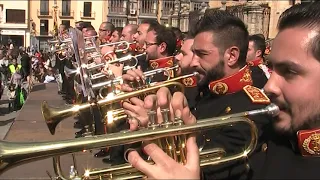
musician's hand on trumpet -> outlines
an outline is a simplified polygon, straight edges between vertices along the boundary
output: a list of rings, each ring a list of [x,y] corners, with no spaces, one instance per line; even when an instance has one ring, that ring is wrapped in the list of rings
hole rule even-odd
[[[187,148],[187,163],[184,165],[177,162],[166,154],[160,147],[153,143],[144,144],[143,151],[152,158],[151,159],[156,163],[152,165],[143,160],[140,156],[136,151],[131,151],[128,155],[128,159],[132,166],[136,168],[140,171],[144,173],[148,178],[155,179],[200,179],[199,151],[196,141],[195,135],[190,135],[187,140],[186,146]],[[181,118],[185,124],[192,124],[196,123],[196,119],[191,113],[186,99],[183,93],[177,92],[172,97],[168,88],[161,88],[156,95],[150,95],[145,98],[144,107],[147,109],[152,109],[157,106],[157,116],[158,122],[163,122],[164,120],[161,115],[160,110],[163,109],[170,109],[171,121],[174,117]],[[142,122],[140,123],[144,124],[147,122]],[[130,127],[131,129],[136,127]]]
[[[132,85],[136,82],[141,85],[145,83],[145,77],[143,73],[143,72],[139,66],[137,67],[139,68],[133,68],[127,71],[126,74],[122,75],[123,80],[124,82],[121,88],[121,90],[125,92],[129,92],[133,91],[135,87],[132,87]]]
[[[128,116],[128,122],[130,126],[130,130],[136,130],[140,127],[146,127],[148,122],[148,112],[146,108],[144,106],[144,101],[136,97],[134,97],[129,99],[129,102],[124,101],[122,105],[125,110],[125,112]]]

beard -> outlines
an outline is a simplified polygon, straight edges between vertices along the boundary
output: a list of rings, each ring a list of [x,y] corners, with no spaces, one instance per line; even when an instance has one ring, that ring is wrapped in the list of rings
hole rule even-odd
[[[206,76],[205,76],[198,82],[198,86],[202,87],[204,86],[208,86],[210,82],[218,80],[224,77],[225,76],[224,67],[224,61],[220,59],[217,65],[206,72]]]
[[[292,108],[289,103],[285,102],[281,102],[277,100],[272,100],[272,102],[279,106],[280,110],[285,112],[286,113],[290,116],[290,124],[289,128],[282,128],[277,126],[277,120],[273,123],[274,127],[275,130],[281,134],[286,135],[294,135],[300,130],[306,130],[310,129],[319,128],[320,126],[320,114],[319,109],[313,108],[311,107],[319,107],[316,105],[302,107],[300,112],[303,114],[307,114],[308,115],[303,117],[305,118],[300,119],[300,123],[294,121],[294,114]],[[311,112],[308,110],[313,109]]]

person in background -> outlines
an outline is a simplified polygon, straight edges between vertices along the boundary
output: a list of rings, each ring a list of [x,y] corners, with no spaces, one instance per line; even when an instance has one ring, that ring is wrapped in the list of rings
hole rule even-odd
[[[255,86],[259,88],[263,88],[270,76],[271,70],[269,70],[267,66],[266,66],[263,58],[266,47],[265,40],[261,35],[251,35],[250,37],[249,35],[249,40],[247,56],[247,64],[249,65],[253,75],[253,79],[254,85]]]
[[[101,45],[104,44],[105,44],[110,42],[110,38],[115,29],[115,26],[110,22],[103,22],[102,24],[101,22],[101,26],[100,24],[98,35],[99,33],[99,40]]]
[[[121,27],[116,27],[114,32],[112,34],[110,38],[110,42],[112,43],[119,42],[122,35],[122,32],[123,28]]]
[[[123,41],[129,42],[130,43],[134,42],[134,35],[137,33],[138,25],[134,24],[129,24],[127,25],[123,28],[120,40]]]

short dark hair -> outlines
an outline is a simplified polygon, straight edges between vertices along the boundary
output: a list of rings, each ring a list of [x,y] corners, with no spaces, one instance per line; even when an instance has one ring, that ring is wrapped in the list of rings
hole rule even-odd
[[[320,11],[320,2],[311,2],[313,3],[308,3],[298,4],[294,5],[285,11],[283,13],[280,17],[278,23],[278,28],[279,32],[289,28],[299,27],[311,29],[316,30],[318,34],[311,40],[309,44],[309,48],[311,51],[314,57],[319,61],[320,61]]]
[[[87,24],[82,28],[86,28],[88,32],[89,29],[90,30],[95,30],[95,29],[91,24]]]
[[[203,32],[211,32],[215,34],[214,39],[215,44],[219,47],[220,53],[224,53],[226,49],[230,48],[232,46],[237,46],[240,51],[238,62],[239,65],[246,65],[246,58],[248,46],[248,37],[249,35],[246,27],[243,21],[237,17],[225,11],[213,9],[207,9],[203,17],[199,20],[195,28],[194,32],[196,35]]]
[[[121,36],[123,28],[121,27],[116,27],[115,30],[116,31],[118,32],[119,36]]]
[[[159,25],[154,28],[154,29],[156,36],[156,42],[159,44],[164,43],[162,42],[166,43],[167,47],[166,46],[166,51],[169,56],[171,56],[175,53],[176,49],[176,40],[174,32],[170,29],[162,25]]]
[[[144,19],[146,20],[142,20],[141,23],[142,24],[148,24],[149,25],[148,32],[154,30],[154,28],[160,25],[157,20],[151,19]]]
[[[105,24],[106,26],[106,30],[108,30],[112,32],[110,33],[114,32],[115,28],[115,26],[110,22],[104,22],[101,24]]]
[[[261,57],[265,56],[264,55],[265,49],[266,49],[266,45],[265,41],[261,36],[257,34],[258,35],[253,35],[249,36],[249,42],[253,41],[252,42],[254,43],[254,47],[255,51],[260,50],[261,50],[262,54],[261,52]]]
[[[183,39],[183,35],[180,29],[176,27],[171,27],[171,29],[175,34],[177,39],[183,40],[181,39]]]

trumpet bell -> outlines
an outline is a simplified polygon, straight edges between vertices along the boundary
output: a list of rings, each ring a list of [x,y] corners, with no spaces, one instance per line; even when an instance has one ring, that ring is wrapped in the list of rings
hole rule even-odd
[[[51,134],[54,135],[55,133],[56,126],[64,119],[71,116],[75,114],[73,111],[71,111],[67,113],[61,113],[64,111],[58,108],[49,107],[47,102],[45,101],[44,101],[41,106],[42,114],[45,121]]]

